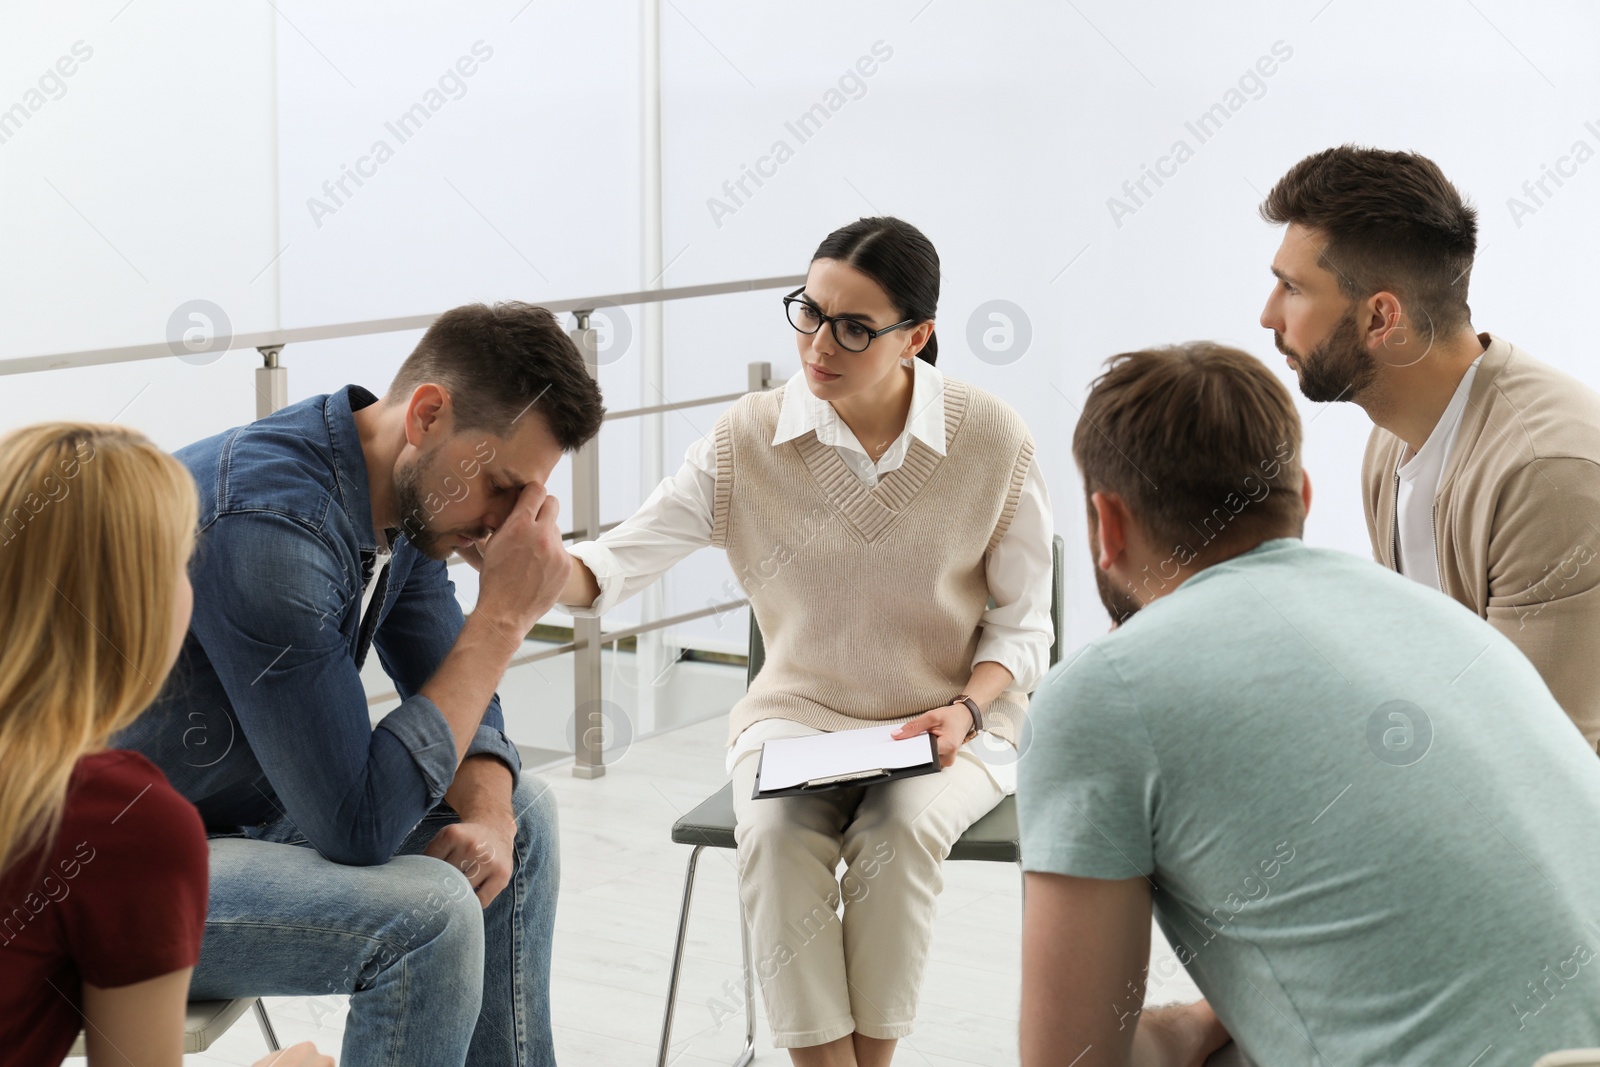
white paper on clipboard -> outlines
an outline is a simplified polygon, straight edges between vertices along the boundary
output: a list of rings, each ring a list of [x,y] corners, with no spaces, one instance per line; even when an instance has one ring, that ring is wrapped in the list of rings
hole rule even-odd
[[[825,733],[810,736],[770,740],[764,743],[757,786],[761,792],[792,788],[805,783],[876,770],[890,771],[929,764],[933,758],[928,737],[920,734],[900,741],[891,737],[901,726],[891,725]]]

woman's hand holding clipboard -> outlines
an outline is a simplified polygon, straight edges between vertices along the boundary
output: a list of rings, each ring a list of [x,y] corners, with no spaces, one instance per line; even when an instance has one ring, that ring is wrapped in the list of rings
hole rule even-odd
[[[895,739],[893,725],[885,725],[769,740],[763,743],[752,795],[755,800],[799,795],[838,788],[876,784],[905,777],[939,772],[937,741],[931,734],[924,738]]]
[[[976,730],[977,715],[964,699],[930,710],[898,727],[880,726],[764,742],[753,792],[754,799],[776,798],[835,788],[875,784],[903,777],[936,772],[953,764],[956,752]],[[927,748],[907,743],[926,736]]]
[[[973,727],[973,714],[965,703],[952,702],[952,704],[929,710],[904,724],[893,736],[897,740],[930,733],[936,738],[939,761],[942,768],[948,768],[953,764],[956,753],[965,742]]]

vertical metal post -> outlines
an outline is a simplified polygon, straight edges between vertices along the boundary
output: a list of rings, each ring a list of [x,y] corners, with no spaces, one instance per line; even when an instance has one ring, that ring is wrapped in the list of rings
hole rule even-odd
[[[641,0],[640,22],[641,162],[641,289],[662,289],[664,274],[660,24],[661,0]],[[634,659],[636,699],[633,738],[656,731],[664,693],[663,681],[669,677],[668,631],[655,629],[637,635]],[[663,304],[652,301],[640,305],[639,374],[641,405],[653,405],[665,400],[663,349]],[[657,413],[640,417],[640,500],[647,498],[665,476],[664,453],[666,445],[663,414]],[[652,624],[665,616],[665,585],[669,580],[665,575],[639,592],[639,623]]]
[[[261,419],[287,405],[287,369],[278,363],[283,345],[260,346],[257,351],[263,356],[264,366],[255,370],[256,418]]]
[[[771,362],[750,362],[747,366],[747,391],[754,392],[764,391],[772,387],[772,378]]]
[[[597,618],[575,618],[574,623],[574,715],[575,778],[592,779],[604,776],[603,749],[605,723],[601,704],[601,620]],[[578,539],[591,539],[599,535],[599,491],[598,434],[576,451],[572,465],[572,528]],[[570,335],[592,376],[598,378],[598,333],[591,325],[591,309],[574,312],[576,324]]]

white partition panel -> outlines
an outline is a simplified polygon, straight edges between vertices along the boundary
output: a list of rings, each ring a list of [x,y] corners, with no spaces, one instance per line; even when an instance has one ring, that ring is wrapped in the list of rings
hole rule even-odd
[[[1600,386],[1583,313],[1598,279],[1590,254],[1600,216],[1600,74],[1588,54],[1600,34],[1600,8],[1573,2],[1305,0],[1196,6],[1175,1],[818,2],[802,9],[675,0],[661,10],[665,285],[798,272],[827,231],[862,214],[899,213],[927,231],[944,258],[940,367],[1007,398],[1032,424],[1069,552],[1069,643],[1104,630],[1082,541],[1080,491],[1067,449],[1079,399],[1105,357],[1138,346],[1202,337],[1243,345],[1292,382],[1257,320],[1279,234],[1254,214],[1270,184],[1305,153],[1346,141],[1420,150],[1434,157],[1480,208],[1481,239],[1472,300],[1477,324]],[[375,4],[179,5],[169,0],[8,9],[0,18],[0,163],[2,356],[156,341],[196,323],[189,301],[212,301],[236,331],[413,313],[480,299],[560,297],[639,286],[639,8],[630,0],[401,8]],[[169,361],[8,378],[2,427],[41,417],[123,418],[171,447],[252,416],[251,352]],[[749,360],[769,360],[781,379],[798,365],[774,292],[675,303],[665,310],[667,399],[736,390]],[[1356,407],[1305,405],[1307,461],[1319,487],[1308,539],[1366,554],[1355,479],[1368,420]],[[290,348],[291,400],[356,380],[381,388],[415,338],[400,334]],[[664,400],[639,395],[638,309],[621,308],[598,323],[616,339],[601,375],[612,408]],[[640,501],[636,426],[607,425],[602,519],[622,519]],[[731,575],[719,553],[702,551],[668,577],[667,613],[692,610],[728,592]],[[716,421],[714,407],[668,414],[666,470]],[[743,640],[711,618],[682,628],[702,641]]]

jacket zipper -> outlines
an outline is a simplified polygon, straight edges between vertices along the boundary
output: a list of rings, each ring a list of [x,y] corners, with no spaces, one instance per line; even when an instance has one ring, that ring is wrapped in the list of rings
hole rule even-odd
[[[1440,561],[1439,543],[1437,538],[1436,519],[1437,506],[1435,502],[1430,508],[1430,533],[1435,553],[1436,576],[1439,590],[1444,593],[1444,584],[1442,574],[1442,565]]]
[[[1394,476],[1394,485],[1395,493],[1393,501],[1393,509],[1391,533],[1391,568],[1399,573],[1398,520],[1398,496],[1400,485],[1400,477],[1397,471]]]

